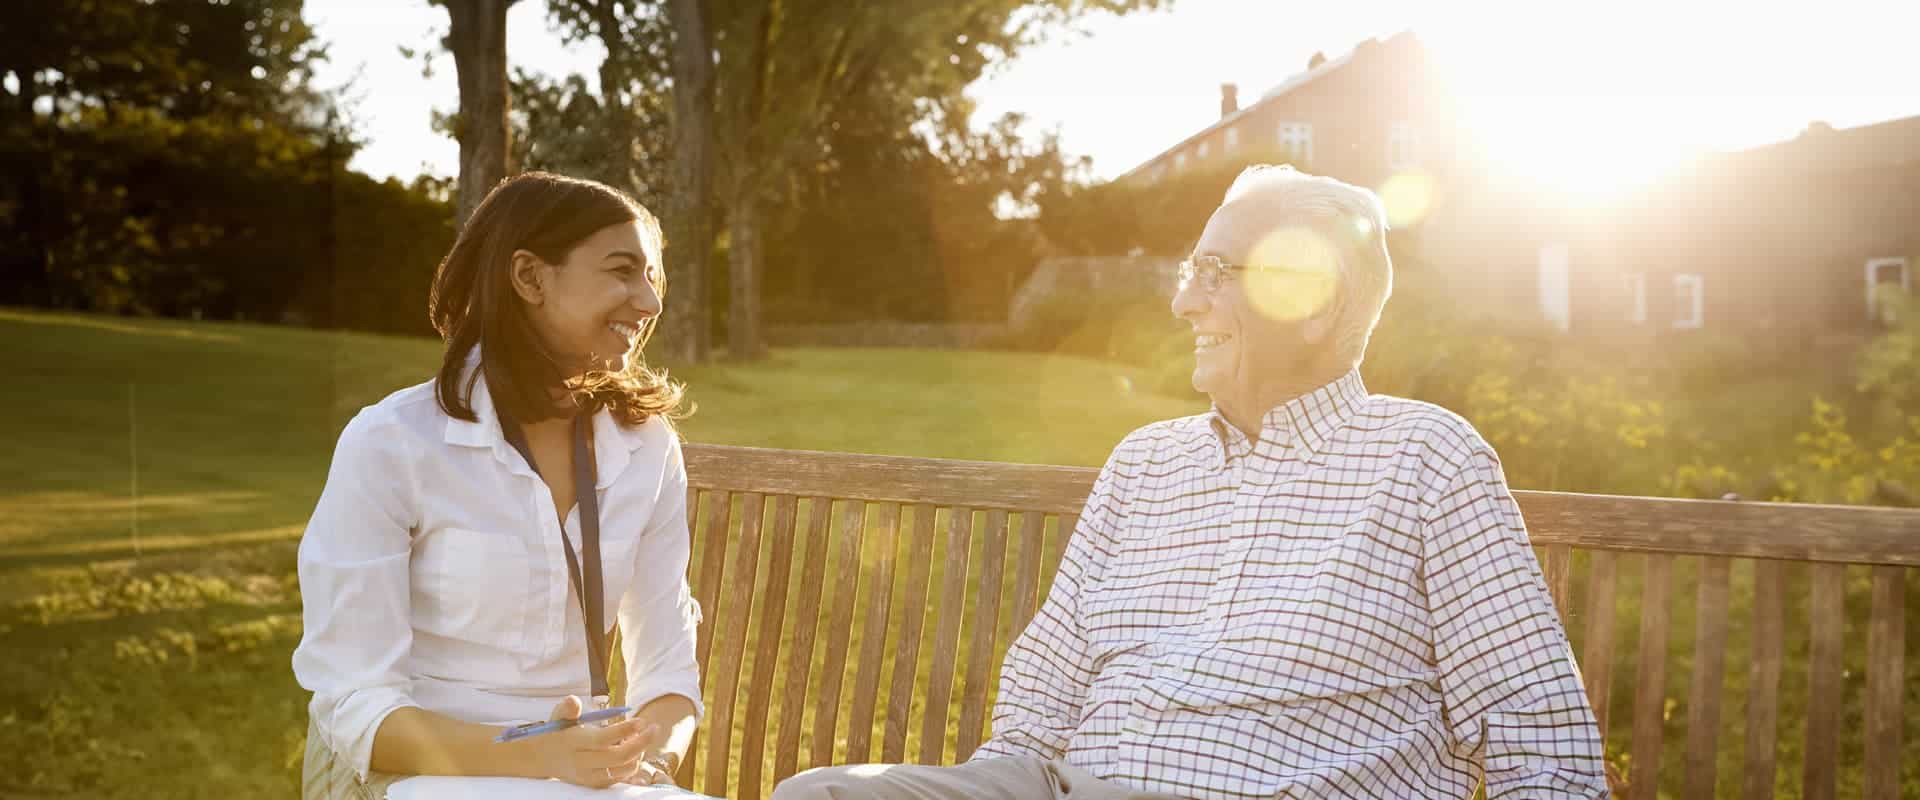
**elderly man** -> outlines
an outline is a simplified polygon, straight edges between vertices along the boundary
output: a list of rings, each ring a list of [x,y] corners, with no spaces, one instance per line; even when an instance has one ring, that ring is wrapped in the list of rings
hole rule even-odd
[[[1214,400],[1211,412],[1145,426],[1120,443],[1098,478],[1044,606],[1006,655],[991,737],[963,766],[832,767],[799,775],[779,787],[775,798],[1322,797],[1400,798],[1471,797],[1484,777],[1489,798],[1607,796],[1600,738],[1568,646],[1495,453],[1464,419],[1435,406],[1366,392],[1357,370],[1392,283],[1383,211],[1372,192],[1287,168],[1254,167],[1237,179],[1181,269],[1172,311],[1195,331],[1194,386]]]

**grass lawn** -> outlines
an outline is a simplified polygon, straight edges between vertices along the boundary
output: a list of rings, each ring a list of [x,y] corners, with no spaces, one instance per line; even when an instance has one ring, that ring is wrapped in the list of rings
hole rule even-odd
[[[297,778],[305,700],[287,666],[300,627],[292,551],[324,478],[336,432],[358,408],[432,375],[440,355],[437,341],[238,324],[127,319],[0,309],[0,437],[10,452],[0,463],[0,649],[13,656],[0,663],[0,796],[168,797],[284,796]],[[1192,413],[1204,403],[1133,392],[1133,375],[1112,364],[1063,356],[908,350],[780,350],[765,362],[678,369],[700,411],[683,426],[692,442],[1097,466],[1126,431],[1151,420]]]

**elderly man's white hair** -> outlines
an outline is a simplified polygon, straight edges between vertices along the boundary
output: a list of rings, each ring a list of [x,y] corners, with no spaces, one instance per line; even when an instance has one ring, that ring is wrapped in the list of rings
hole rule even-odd
[[[1277,229],[1290,226],[1302,226],[1324,238],[1338,255],[1340,274],[1335,295],[1334,328],[1331,345],[1335,353],[1358,367],[1392,288],[1392,266],[1386,243],[1387,220],[1383,204],[1373,191],[1324,176],[1310,175],[1288,166],[1253,165],[1242,172],[1227,191],[1221,206],[1247,210]]]

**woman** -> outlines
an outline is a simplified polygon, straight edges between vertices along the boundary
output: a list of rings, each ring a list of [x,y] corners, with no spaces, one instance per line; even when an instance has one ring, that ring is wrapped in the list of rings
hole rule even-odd
[[[661,311],[663,241],[656,218],[618,190],[589,181],[531,172],[503,181],[479,205],[435,275],[429,315],[447,345],[438,376],[363,409],[342,432],[328,478],[298,552],[306,632],[292,659],[296,677],[313,694],[305,782],[308,797],[553,796],[624,797],[641,792],[615,785],[666,783],[689,745],[700,706],[694,638],[700,614],[684,578],[689,553],[685,470],[671,420],[679,411],[683,389],[645,366],[640,352]],[[629,719],[604,726],[588,724],[505,743],[493,741],[506,725],[576,716],[605,702],[608,631],[617,621],[626,669],[625,704],[638,710]]]

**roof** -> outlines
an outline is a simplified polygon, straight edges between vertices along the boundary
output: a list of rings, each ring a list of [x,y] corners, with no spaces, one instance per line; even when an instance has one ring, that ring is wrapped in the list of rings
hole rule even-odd
[[[1839,171],[1920,165],[1920,115],[1844,129],[1835,129],[1825,123],[1815,122],[1794,139],[1708,156],[1701,165],[1710,171],[1754,169],[1797,171]]]
[[[1339,57],[1329,59],[1310,69],[1293,75],[1262,94],[1259,99],[1227,115],[1222,116],[1209,125],[1151,157],[1119,176],[1116,180],[1124,180],[1134,176],[1172,153],[1182,149],[1191,143],[1232,125],[1256,109],[1304,87],[1349,65],[1360,48],[1373,44],[1398,44],[1415,36],[1411,31],[1403,31],[1383,40],[1369,39]]]

